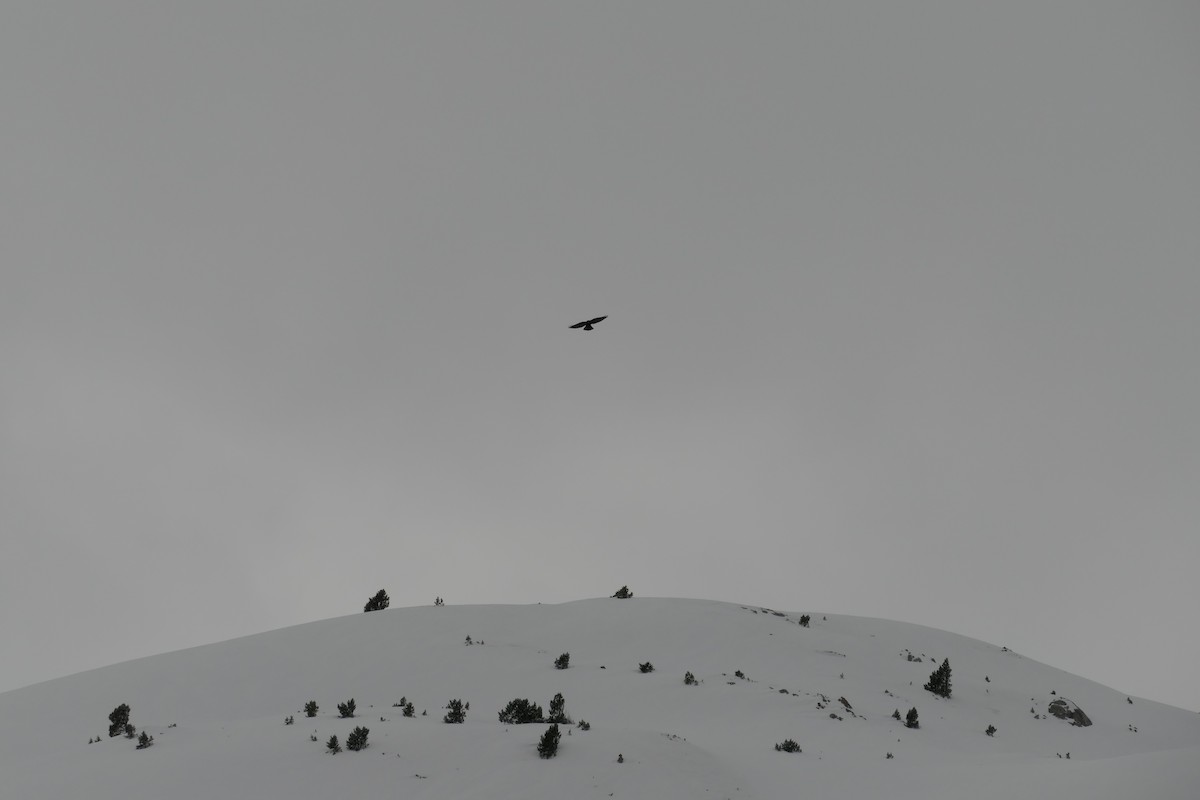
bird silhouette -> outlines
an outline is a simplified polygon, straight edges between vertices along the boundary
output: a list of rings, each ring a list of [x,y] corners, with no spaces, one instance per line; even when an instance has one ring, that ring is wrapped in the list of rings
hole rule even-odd
[[[570,326],[569,327],[573,329],[581,328],[588,331],[593,330],[593,326],[606,319],[608,316],[601,316],[589,320],[580,322]]]

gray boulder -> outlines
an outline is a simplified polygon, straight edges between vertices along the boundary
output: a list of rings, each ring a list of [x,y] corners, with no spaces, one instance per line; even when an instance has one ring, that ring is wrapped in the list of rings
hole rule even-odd
[[[1059,719],[1065,720],[1078,727],[1087,727],[1093,724],[1089,717],[1073,702],[1065,698],[1059,698],[1049,703],[1048,712]]]

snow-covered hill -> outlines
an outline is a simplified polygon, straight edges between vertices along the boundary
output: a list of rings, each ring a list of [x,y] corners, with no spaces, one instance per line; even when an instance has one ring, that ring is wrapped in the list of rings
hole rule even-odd
[[[586,600],[559,605],[403,608],[332,619],[116,665],[0,694],[0,795],[23,800],[132,798],[298,800],[302,798],[545,798],[922,798],[1200,798],[1200,715],[1120,693],[988,643],[916,625],[810,611],[810,627],[800,626],[801,614],[713,601],[633,597]],[[513,698],[527,698],[547,709],[554,694],[563,693],[568,716],[591,723],[590,731],[565,724],[557,758],[540,759],[535,748],[546,724],[502,725],[496,715]],[[107,737],[109,712],[128,702],[134,726],[154,736],[154,746],[140,751],[130,739]],[[342,742],[356,725],[370,729],[367,749],[328,755],[324,742],[335,733]],[[947,700],[921,688],[945,658],[951,665],[953,693]],[[1080,728],[1047,713],[1058,698],[1078,706],[1094,724]],[[471,704],[464,724],[445,724],[443,707],[455,697]],[[921,727],[911,730],[891,716],[917,708]],[[336,705],[355,698],[356,718],[339,719]],[[790,738],[802,747],[800,754],[777,752],[774,745]],[[407,719],[396,705],[403,697],[415,703],[416,715]],[[309,699],[321,706],[315,719],[301,711]],[[570,653],[569,669],[554,668],[561,653]],[[700,684],[684,685],[690,671]]]

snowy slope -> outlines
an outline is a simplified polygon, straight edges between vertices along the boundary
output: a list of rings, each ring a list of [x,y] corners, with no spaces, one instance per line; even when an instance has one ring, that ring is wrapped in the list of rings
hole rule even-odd
[[[906,623],[811,612],[811,628],[798,625],[800,615],[713,601],[639,598],[528,606],[415,607],[348,616],[129,662],[0,694],[0,774],[6,798],[362,798],[848,798],[1200,798],[1200,715],[1117,692],[981,641]],[[528,698],[546,709],[556,691],[565,695],[568,715],[592,723],[591,731],[564,730],[557,758],[539,760],[535,747],[545,725],[504,726],[496,715],[512,698]],[[133,724],[155,736],[155,746],[140,751],[126,738],[107,738],[107,716],[120,702],[131,705]],[[370,729],[368,749],[327,755],[323,745],[332,733],[344,738],[358,724]],[[1046,715],[1048,703],[1062,696],[1079,705],[1095,724],[1084,729]],[[945,701],[920,688],[946,657],[952,668],[953,696]],[[454,697],[471,703],[465,725],[444,725],[442,708]],[[917,707],[921,728],[910,731],[889,715]],[[336,705],[353,697],[359,709],[355,720],[338,719]],[[414,702],[418,716],[406,719],[394,705],[403,696]],[[776,753],[774,743],[796,739],[803,753]],[[320,703],[320,715],[308,720],[300,709],[308,699]],[[556,670],[553,661],[569,651],[570,669]],[[646,660],[657,668],[647,675],[637,669]],[[703,683],[685,686],[687,670]]]

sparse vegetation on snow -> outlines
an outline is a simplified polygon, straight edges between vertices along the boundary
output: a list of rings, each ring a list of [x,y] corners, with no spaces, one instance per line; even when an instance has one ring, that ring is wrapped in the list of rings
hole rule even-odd
[[[1200,715],[1140,701],[962,637],[906,624],[839,616],[791,636],[777,612],[711,602],[641,598],[636,607],[599,600],[553,606],[408,608],[365,621],[356,615],[117,665],[0,695],[0,763],[5,796],[51,800],[63,797],[116,800],[149,795],[195,800],[218,796],[287,800],[332,796],[374,796],[382,785],[403,796],[545,800],[578,794],[652,796],[659,800],[701,797],[790,797],[801,783],[809,793],[837,800],[876,796],[883,785],[899,800],[949,800],[973,795],[971,779],[1003,787],[1007,796],[1047,796],[1075,800],[1173,797],[1169,787],[1197,785]],[[962,672],[952,699],[916,715],[924,672],[905,658],[906,647]],[[122,699],[138,709],[139,730],[128,746],[88,745],[88,729]],[[380,721],[367,740],[368,729],[336,714],[321,716],[315,699],[294,716],[298,696],[334,698],[349,686]],[[398,687],[422,697],[454,697],[437,721],[416,714],[414,698],[392,699]],[[667,671],[690,667],[672,680],[621,669],[599,670],[601,663],[642,665],[650,651]],[[674,681],[705,674],[726,676],[697,694],[670,689]],[[463,630],[489,630],[489,648],[463,657]],[[588,665],[550,671],[555,653],[588,652]],[[1084,701],[1092,724],[1084,731],[1070,723],[1077,708],[1067,697]],[[531,780],[525,766],[535,753],[556,758]],[[569,724],[566,699],[596,723]],[[156,750],[131,769],[126,762],[145,741]],[[462,693],[500,713],[473,716]],[[354,759],[332,763],[320,755],[344,751]],[[192,764],[204,780],[179,781]],[[310,714],[308,727],[280,723]],[[525,695],[551,700],[546,713]],[[1061,723],[1048,714],[1050,702],[1065,715]],[[556,718],[559,736],[542,743]],[[946,764],[963,779],[946,783]],[[1062,770],[1087,761],[1087,772]]]

